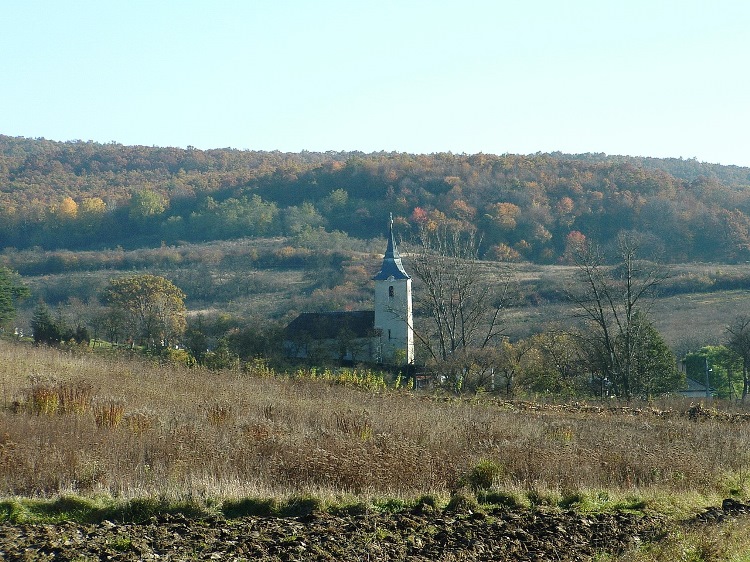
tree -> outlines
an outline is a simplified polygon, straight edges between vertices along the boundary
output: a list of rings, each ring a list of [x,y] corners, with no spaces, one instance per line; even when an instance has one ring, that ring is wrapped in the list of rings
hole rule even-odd
[[[98,197],[89,197],[83,199],[77,213],[78,223],[78,227],[82,232],[83,235],[89,236],[95,233],[100,227],[103,221],[106,211],[106,205],[102,199]]]
[[[21,282],[18,274],[5,267],[0,267],[0,329],[11,322],[15,317],[17,302],[28,297],[30,293],[29,289]]]
[[[49,309],[44,301],[40,301],[35,309],[31,323],[34,341],[38,344],[57,345],[63,342],[67,342],[74,341],[79,344],[90,341],[89,331],[81,322],[77,322],[75,330],[63,316],[62,310],[58,307],[57,318],[53,318]]]
[[[531,336],[527,342],[531,349],[526,355],[522,371],[519,373],[517,386],[523,390],[539,394],[547,394],[575,396],[583,394],[590,390],[590,379],[582,355],[578,339],[568,332],[554,330],[550,330]]]
[[[420,227],[419,241],[420,246],[411,263],[415,276],[422,284],[418,305],[427,319],[428,327],[424,330],[415,330],[416,337],[425,347],[432,361],[449,365],[458,365],[462,362],[474,362],[469,356],[497,343],[503,333],[501,313],[510,301],[511,276],[509,270],[499,279],[491,279],[485,275],[478,254],[480,245],[475,230],[463,228],[460,224],[448,221],[433,224],[426,222]]]
[[[38,344],[41,343],[49,345],[54,345],[59,343],[63,337],[58,325],[53,318],[47,305],[41,300],[37,305],[34,311],[31,324],[34,342]]]
[[[130,337],[137,343],[152,346],[167,346],[176,338],[184,333],[186,326],[186,309],[184,303],[185,294],[171,282],[163,277],[145,274],[131,277],[110,280],[110,284],[105,293],[105,300],[116,314],[122,315],[126,337]]]
[[[739,395],[732,373],[740,372],[742,368],[742,360],[736,353],[724,345],[713,346],[709,345],[701,348],[697,351],[687,353],[682,360],[687,377],[703,385],[707,380],[710,392],[723,399],[731,399]]]
[[[312,203],[305,202],[300,206],[291,206],[286,209],[284,215],[284,230],[287,235],[296,235],[303,231],[306,227],[314,229],[325,226],[327,221],[318,211]]]
[[[733,352],[741,359],[743,380],[742,401],[745,402],[750,388],[750,316],[738,316],[734,320],[726,329],[728,340],[726,344],[729,349]]]
[[[155,217],[162,215],[166,210],[168,203],[167,199],[159,193],[149,189],[143,189],[134,193],[131,198],[129,206],[129,215],[130,219],[138,223],[143,223]]]
[[[633,318],[633,359],[631,389],[632,394],[647,399],[679,390],[684,384],[684,377],[677,369],[675,356],[658,332],[648,320],[643,312],[637,311]]]
[[[633,396],[639,323],[635,320],[638,312],[646,315],[654,301],[656,288],[666,279],[668,272],[657,264],[636,259],[639,247],[637,236],[622,233],[618,238],[618,260],[615,266],[610,267],[605,264],[605,256],[597,249],[585,244],[578,248],[574,255],[580,278],[579,288],[569,294],[577,309],[577,315],[587,327],[580,335],[584,339],[583,346],[599,371],[602,382],[606,381],[617,395],[629,400]],[[641,319],[640,326],[644,325]]]

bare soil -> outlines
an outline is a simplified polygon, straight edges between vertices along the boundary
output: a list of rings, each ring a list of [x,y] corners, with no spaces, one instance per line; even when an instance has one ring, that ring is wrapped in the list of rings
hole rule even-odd
[[[347,561],[361,560],[380,561],[406,560],[415,561],[587,561],[600,552],[617,553],[639,541],[654,539],[663,533],[664,523],[661,518],[623,513],[587,515],[544,508],[451,513],[424,507],[393,514],[373,513],[339,516],[316,512],[300,518],[254,517],[226,520],[221,518],[196,520],[179,515],[158,516],[139,524],[105,522],[87,525],[67,522],[56,524],[0,524],[0,559],[9,561],[160,560]]]

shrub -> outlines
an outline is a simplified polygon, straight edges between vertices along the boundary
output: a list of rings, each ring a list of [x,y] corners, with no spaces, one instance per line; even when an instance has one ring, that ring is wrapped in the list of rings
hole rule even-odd
[[[416,512],[421,513],[433,513],[439,509],[438,501],[436,497],[431,495],[422,495],[416,500],[414,508]]]
[[[470,470],[466,477],[466,481],[470,488],[475,492],[484,490],[488,490],[492,487],[494,482],[503,474],[504,468],[499,464],[491,460],[482,460]]]
[[[479,504],[474,496],[458,492],[452,495],[445,509],[446,513],[457,513],[476,512],[481,510]]]

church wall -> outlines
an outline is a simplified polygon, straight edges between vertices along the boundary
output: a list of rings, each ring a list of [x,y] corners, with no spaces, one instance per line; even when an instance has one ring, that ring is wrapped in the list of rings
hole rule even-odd
[[[390,363],[414,363],[413,319],[411,287],[411,279],[387,279],[375,281],[375,329],[380,332],[377,338],[383,362]]]

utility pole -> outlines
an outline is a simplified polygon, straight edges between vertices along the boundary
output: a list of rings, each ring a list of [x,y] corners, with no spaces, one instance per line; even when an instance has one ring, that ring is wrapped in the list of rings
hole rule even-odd
[[[705,391],[707,400],[712,398],[710,390],[710,379],[709,375],[712,370],[708,365],[708,360],[705,356]]]

